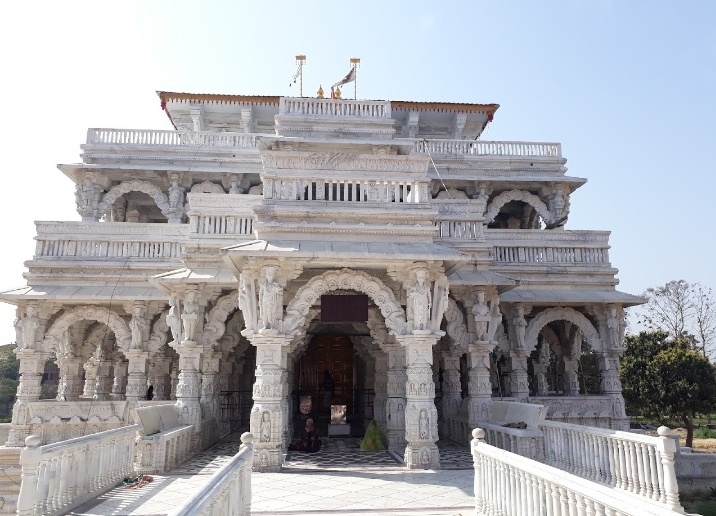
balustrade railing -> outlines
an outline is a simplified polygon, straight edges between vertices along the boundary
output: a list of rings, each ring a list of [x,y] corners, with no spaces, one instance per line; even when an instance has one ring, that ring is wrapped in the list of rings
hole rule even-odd
[[[561,145],[556,143],[522,142],[498,141],[466,140],[434,139],[415,140],[414,151],[415,153],[473,155],[478,156],[504,156],[561,158]]]
[[[436,223],[436,227],[438,231],[437,238],[443,238],[466,239],[471,240],[482,239],[484,236],[483,226],[482,222],[451,220],[438,220]]]
[[[669,497],[664,501],[655,501],[617,490],[513,453],[490,446],[484,440],[485,432],[479,428],[472,431],[471,446],[475,471],[474,489],[475,495],[475,513],[479,515],[496,515],[513,516],[536,515],[563,516],[662,516],[684,514],[679,502],[675,481],[669,492]]]
[[[167,146],[196,146],[238,148],[247,148],[256,147],[256,134],[221,132],[204,132],[182,131],[152,130],[124,129],[90,128],[87,132],[87,144],[132,145]]]
[[[219,234],[242,235],[253,235],[253,217],[247,216],[246,217],[227,215],[197,215],[196,222],[190,220],[193,232],[200,234]]]
[[[609,264],[608,248],[562,247],[551,247],[513,246],[495,246],[493,249],[493,259],[499,263],[575,263],[598,264]]]
[[[157,474],[166,472],[176,467],[188,459],[191,454],[191,439],[193,431],[193,425],[183,425],[174,428],[162,431],[160,433],[146,436],[142,435],[137,439],[136,446],[135,471],[139,474]]]
[[[550,421],[542,421],[539,426],[544,435],[545,443],[545,457],[548,464],[587,479],[614,487],[652,501],[678,506],[678,494],[674,461],[676,449],[675,441],[668,437],[669,429],[665,427],[658,428],[659,437],[646,436],[632,433]]]
[[[37,238],[35,258],[70,258],[93,259],[123,259],[132,258],[152,260],[165,260],[179,257],[181,246],[180,242],[124,241],[86,240],[67,239],[48,240]]]
[[[270,180],[266,179],[264,183],[264,197],[268,199],[290,200],[359,202],[402,203],[427,203],[429,199],[426,182],[379,180],[355,180],[347,179],[343,180],[321,179],[282,179]]]
[[[241,437],[242,444],[239,451],[231,460],[212,475],[200,489],[196,491],[178,507],[171,511],[168,516],[206,516],[210,515],[233,516],[244,516],[250,514],[251,506],[251,475],[253,459],[253,435],[245,432]]]
[[[308,98],[281,98],[279,106],[279,115],[303,115],[322,116],[367,117],[390,118],[391,114],[390,101],[376,101]]]
[[[39,436],[29,436],[26,440],[26,447],[21,451],[22,481],[17,506],[17,514],[21,516],[47,516],[65,514],[86,501],[107,491],[132,472],[136,434],[139,429],[139,424],[124,427],[42,446]]]

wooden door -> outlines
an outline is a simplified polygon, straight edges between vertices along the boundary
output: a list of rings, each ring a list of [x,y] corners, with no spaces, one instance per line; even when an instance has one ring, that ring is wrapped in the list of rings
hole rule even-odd
[[[353,414],[353,345],[349,337],[317,335],[313,338],[299,364],[300,374],[299,386],[300,394],[312,394],[314,401],[314,408],[327,411],[329,407],[322,407],[324,371],[328,370],[335,381],[335,390],[331,405],[347,405],[347,414]]]

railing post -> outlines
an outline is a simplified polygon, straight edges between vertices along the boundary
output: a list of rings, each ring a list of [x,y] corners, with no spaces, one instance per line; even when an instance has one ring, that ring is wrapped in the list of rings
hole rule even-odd
[[[472,452],[475,472],[474,481],[475,505],[475,514],[478,515],[484,514],[485,502],[483,490],[482,465],[482,458],[479,452],[478,447],[480,443],[484,443],[485,431],[480,428],[475,428],[472,432],[471,448]]]
[[[663,483],[666,499],[665,504],[671,509],[677,512],[684,512],[680,504],[679,499],[678,487],[675,469],[674,457],[676,450],[676,444],[671,435],[671,431],[667,426],[662,426],[657,429],[657,432],[660,437],[660,442],[657,449],[660,453],[663,470]]]
[[[247,459],[242,467],[241,483],[239,487],[240,491],[241,505],[242,503],[240,515],[250,515],[251,511],[252,493],[251,486],[252,462],[251,457],[248,461]],[[253,434],[249,432],[246,432],[241,435],[241,440],[242,444],[240,449],[247,448],[253,453]]]
[[[28,516],[34,514],[38,481],[38,469],[42,453],[39,447],[41,443],[41,438],[36,435],[30,435],[25,440],[26,447],[21,451],[20,462],[22,467],[21,480],[21,485],[17,505],[17,514],[20,516]]]

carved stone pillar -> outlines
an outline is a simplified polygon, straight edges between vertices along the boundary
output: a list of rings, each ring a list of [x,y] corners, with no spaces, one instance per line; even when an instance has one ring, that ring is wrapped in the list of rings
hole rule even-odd
[[[609,350],[608,352],[599,354],[598,361],[601,377],[600,387],[601,393],[610,397],[612,410],[610,425],[611,429],[629,431],[629,418],[626,416],[622,392],[622,385],[619,376],[620,356],[618,350]]]
[[[489,342],[485,341],[477,341],[469,346],[469,350],[467,354],[468,364],[468,415],[470,424],[473,428],[481,421],[487,421],[489,418],[489,412],[492,394],[492,385],[490,381],[490,359],[489,355],[491,347]]]
[[[58,387],[57,400],[62,401],[77,401],[83,392],[82,373],[82,362],[80,358],[69,357],[59,359],[59,364],[60,375]]]
[[[371,355],[369,359],[364,361],[366,370],[366,374],[364,384],[364,389],[362,399],[364,410],[364,416],[366,420],[370,420],[374,419],[374,404],[366,403],[367,397],[367,393],[365,392],[371,385],[375,387],[375,361]]]
[[[147,363],[148,353],[140,350],[130,350],[128,354],[128,373],[125,394],[126,400],[131,403],[135,403],[140,400],[146,398],[147,388],[147,375],[148,365]]]
[[[179,357],[178,365],[179,371],[176,392],[177,406],[179,410],[181,424],[194,425],[194,432],[192,436],[192,449],[196,450],[199,445],[199,434],[201,430],[201,406],[200,402],[202,369],[202,354],[203,348],[196,345],[195,341],[185,341],[176,347]]]
[[[161,354],[153,357],[150,361],[148,384],[153,386],[153,400],[166,400],[170,399],[170,369],[171,363],[169,358]]]
[[[173,363],[170,375],[170,400],[176,400],[176,393],[178,382],[179,369],[178,368],[178,363]]]
[[[563,357],[565,370],[564,373],[564,387],[565,395],[570,396],[579,396],[578,366],[578,359],[571,357],[565,356]]]
[[[288,392],[287,377],[288,347],[292,337],[272,333],[268,334],[253,333],[247,337],[256,348],[256,381],[253,388],[253,398],[254,402],[250,418],[250,430],[258,438],[254,445],[254,461],[253,470],[258,471],[279,471],[282,463],[282,453],[285,445],[284,434],[287,425],[286,421],[288,417],[285,398]]]
[[[116,400],[121,400],[125,399],[127,381],[128,361],[120,359],[115,362],[114,369],[114,381],[112,386],[111,399]]]
[[[114,378],[113,373],[113,364],[111,360],[99,359],[97,362],[97,373],[95,383],[95,390],[93,398],[98,401],[106,401],[110,399],[110,395],[112,390],[112,386]]]
[[[439,469],[439,453],[436,443],[438,439],[437,412],[434,401],[435,393],[435,387],[432,376],[433,347],[437,341],[438,337],[434,335],[413,334],[404,336],[397,336],[396,340],[405,348],[406,374],[407,378],[406,387],[405,434],[407,445],[405,449],[404,460],[409,469]]]
[[[510,353],[511,370],[510,375],[510,383],[511,395],[521,402],[528,402],[529,394],[529,385],[527,367],[527,355],[523,349],[513,350]]]
[[[386,347],[388,358],[387,383],[387,395],[388,397],[386,406],[387,428],[387,435],[388,447],[393,450],[403,450],[406,444],[405,434],[406,386],[407,379],[405,363],[405,349],[398,345],[390,345]]]
[[[448,419],[457,415],[462,400],[460,374],[460,356],[445,354],[441,357],[443,370],[442,381],[442,414],[443,422],[442,435],[448,435]]]
[[[85,380],[83,388],[82,397],[89,398],[93,398],[95,393],[97,371],[98,369],[98,363],[95,357],[90,357],[90,359],[86,362],[84,366],[85,374]]]
[[[225,351],[222,355],[222,359],[220,363],[219,376],[219,386],[220,392],[225,392],[234,390],[231,385],[234,368],[234,355]]]
[[[219,379],[220,355],[206,353],[204,357],[202,364],[201,397],[200,401],[202,411],[203,419],[218,419],[219,401]]]
[[[509,323],[510,343],[511,347],[510,354],[510,385],[511,395],[521,402],[527,402],[529,397],[529,387],[527,367],[527,353],[525,349],[525,332],[527,324],[525,316],[530,310],[530,308],[518,303],[513,306],[512,311],[512,317]]]
[[[388,356],[381,352],[376,354],[375,361],[374,394],[373,411],[373,417],[385,434],[387,431],[387,416],[386,411],[388,399]]]
[[[25,447],[25,438],[30,435],[30,417],[28,403],[38,400],[40,395],[40,386],[47,354],[28,349],[15,350],[20,363],[19,368],[20,375],[13,412],[11,426],[6,447]]]

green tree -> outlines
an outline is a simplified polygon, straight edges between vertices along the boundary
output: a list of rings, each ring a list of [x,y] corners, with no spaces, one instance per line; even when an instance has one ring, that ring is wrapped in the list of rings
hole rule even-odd
[[[10,414],[12,403],[14,400],[19,382],[19,361],[14,353],[15,345],[0,346],[0,420],[6,420]]]
[[[693,437],[693,419],[697,413],[707,413],[716,409],[716,367],[700,353],[689,348],[688,343],[682,339],[670,339],[668,333],[661,331],[645,331],[637,335],[627,335],[625,349],[620,374],[623,387],[623,394],[629,413],[662,420],[668,419],[680,421],[687,430],[686,445],[692,447]]]

